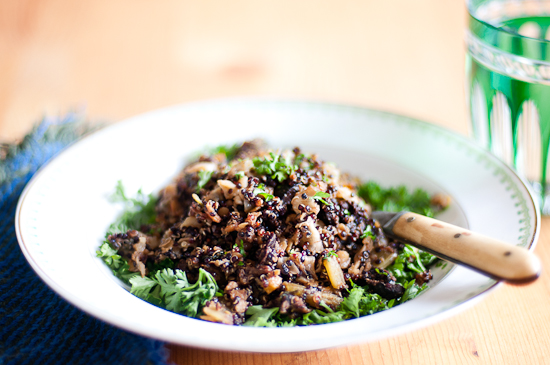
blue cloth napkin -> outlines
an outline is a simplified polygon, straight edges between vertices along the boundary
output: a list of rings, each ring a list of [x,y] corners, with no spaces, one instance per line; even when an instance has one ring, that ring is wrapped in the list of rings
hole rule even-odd
[[[3,145],[0,153],[0,364],[166,364],[168,354],[162,342],[141,337],[110,326],[88,315],[69,304],[43,283],[26,261],[18,245],[15,233],[14,218],[18,199],[26,184],[37,170],[51,158],[65,147],[89,131],[78,114],[70,114],[58,120],[44,120],[28,134],[19,145]]]

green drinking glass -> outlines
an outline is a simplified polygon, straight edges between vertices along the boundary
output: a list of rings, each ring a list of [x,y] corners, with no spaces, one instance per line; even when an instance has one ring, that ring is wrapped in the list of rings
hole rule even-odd
[[[550,130],[550,0],[467,0],[469,15],[466,37],[467,51],[466,71],[467,77],[467,98],[470,109],[471,134],[478,143],[515,169],[532,184],[535,193],[540,199],[540,204],[543,214],[550,214],[549,156]]]

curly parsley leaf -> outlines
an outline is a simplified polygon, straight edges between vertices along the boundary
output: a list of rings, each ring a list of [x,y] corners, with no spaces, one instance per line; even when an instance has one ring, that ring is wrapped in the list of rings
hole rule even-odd
[[[344,299],[341,304],[341,308],[348,313],[354,317],[358,318],[361,314],[359,306],[361,299],[365,292],[365,289],[357,286],[352,288],[349,292],[349,296]]]
[[[111,224],[108,230],[107,235],[120,232],[125,232],[130,229],[139,229],[144,225],[150,225],[155,223],[156,219],[156,212],[155,208],[157,199],[151,194],[145,195],[140,188],[134,197],[128,197],[128,196],[122,183],[119,179],[116,186],[115,191],[111,197],[111,202],[123,203],[124,209],[122,213],[115,222]]]
[[[143,299],[147,299],[151,291],[154,287],[158,285],[156,281],[147,277],[142,277],[139,275],[131,279],[130,282],[132,284],[131,293]]]
[[[112,248],[108,242],[104,242],[96,253],[97,257],[102,258],[105,263],[110,267],[114,269],[117,269],[123,265],[126,261],[122,259],[116,250]]]
[[[373,314],[391,308],[393,305],[394,301],[383,298],[378,294],[372,293],[367,293],[362,296],[360,303],[360,312],[362,316]]]
[[[422,252],[412,246],[406,244],[391,266],[386,269],[396,278],[396,282],[402,285],[404,285],[410,281],[415,279],[415,275],[427,271],[426,266],[434,262],[438,258],[428,253]]]
[[[400,304],[405,302],[416,297],[419,294],[426,289],[427,289],[427,285],[425,283],[421,286],[417,285],[413,279],[409,282],[404,284],[405,291],[401,298],[400,297],[397,303],[398,304]]]
[[[137,276],[130,279],[130,283],[132,284],[131,293],[147,301],[152,302],[164,307],[168,310],[183,314],[190,317],[196,318],[207,301],[211,300],[215,296],[219,289],[212,275],[201,268],[199,271],[199,276],[197,280],[194,284],[190,284],[184,271],[178,270],[166,269],[160,270],[148,277]]]
[[[300,325],[323,324],[343,321],[345,319],[345,312],[343,311],[329,312],[328,310],[327,312],[317,309],[315,309],[310,312],[305,314],[300,318],[298,319],[297,324]]]
[[[272,308],[264,308],[260,305],[255,305],[249,307],[246,312],[246,316],[251,316],[245,321],[244,326],[261,327],[277,327],[277,322],[272,318],[280,309],[276,307]]]
[[[428,193],[421,189],[417,189],[410,193],[406,187],[402,185],[397,187],[383,188],[378,184],[372,181],[370,181],[359,186],[358,195],[370,204],[374,210],[380,210],[396,212],[405,210],[421,214],[432,218],[440,208],[431,203],[431,199]]]
[[[355,317],[356,318],[363,316],[373,314],[390,308],[394,305],[394,300],[388,300],[377,294],[367,292],[368,286],[364,287],[353,285],[353,287],[349,292],[349,296],[344,299],[341,304],[340,309],[346,313],[346,317],[349,318]]]
[[[113,272],[115,276],[119,278],[126,283],[128,283],[130,279],[136,276],[140,276],[135,272],[130,272],[128,262],[119,255],[116,250],[112,248],[108,241],[104,241],[96,253],[97,257],[101,258]]]
[[[155,207],[157,199],[151,194],[145,195],[140,188],[134,197],[129,197],[121,181],[119,180],[110,199],[113,202],[121,203],[124,208],[122,213],[115,222],[110,225],[106,237],[111,234],[125,232],[131,229],[141,229],[142,226],[151,225],[156,222],[156,212]],[[131,278],[140,275],[134,272],[130,272],[128,262],[120,256],[106,239],[96,252],[97,256],[103,260],[111,269],[116,277],[127,283]]]

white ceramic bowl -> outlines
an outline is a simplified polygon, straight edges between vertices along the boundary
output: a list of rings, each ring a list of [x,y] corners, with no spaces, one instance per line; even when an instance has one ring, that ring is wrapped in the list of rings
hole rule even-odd
[[[205,147],[262,137],[273,147],[299,147],[308,152],[314,152],[365,180],[373,179],[384,185],[405,184],[411,188],[422,187],[431,193],[442,192],[452,195],[453,205],[438,218],[514,244],[532,248],[539,234],[540,218],[537,207],[525,182],[501,162],[465,138],[433,125],[401,116],[348,106],[309,102],[256,99],[232,99],[182,105],[143,114],[94,133],[67,149],[42,169],[30,182],[21,197],[16,215],[16,229],[21,248],[32,267],[49,286],[68,301],[91,315],[132,332],[178,344],[215,349],[264,352],[287,352],[312,350],[380,339],[433,323],[474,303],[496,285],[494,281],[462,267],[435,269],[431,288],[409,302],[384,312],[343,322],[316,326],[288,328],[257,328],[229,326],[188,318],[156,307],[130,294],[95,255],[107,228],[119,212],[107,199],[119,179],[131,191],[156,192],[174,177],[189,156]]]

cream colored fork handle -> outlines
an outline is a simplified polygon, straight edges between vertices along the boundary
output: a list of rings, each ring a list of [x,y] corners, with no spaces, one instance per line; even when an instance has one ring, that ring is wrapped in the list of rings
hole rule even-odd
[[[539,259],[531,252],[524,248],[516,246],[440,221],[410,212],[406,212],[399,217],[393,225],[393,233],[398,237],[409,241],[415,245],[440,257],[456,263],[462,264],[496,279],[518,284],[531,282],[540,276],[541,266]]]

